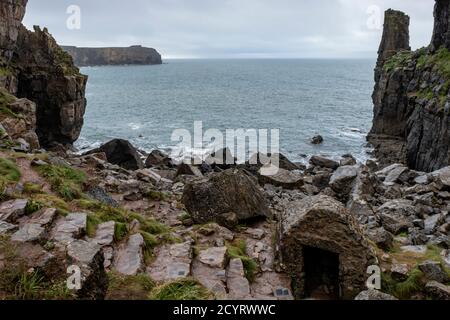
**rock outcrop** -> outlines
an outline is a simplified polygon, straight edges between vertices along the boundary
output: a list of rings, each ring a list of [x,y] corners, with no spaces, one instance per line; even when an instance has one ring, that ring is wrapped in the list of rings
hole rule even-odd
[[[162,59],[160,54],[153,48],[148,48],[137,45],[138,46],[122,47],[100,48],[82,48],[70,46],[65,46],[62,48],[72,56],[76,65],[81,67],[84,66],[120,65],[153,65],[162,64]]]
[[[450,105],[449,101],[450,77],[447,66],[450,55],[448,42],[450,6],[448,0],[437,0],[435,8],[435,27],[431,46],[413,52],[409,51],[409,33],[407,27],[410,19],[404,14],[391,10],[387,11],[384,35],[379,54],[379,58],[375,74],[376,85],[373,96],[374,108],[374,116],[373,127],[367,139],[375,146],[375,153],[382,165],[386,165],[399,162],[407,164],[411,168],[422,171],[433,171],[446,166],[450,163],[449,150],[450,141],[449,122]]]
[[[70,146],[79,136],[81,130],[86,105],[85,92],[87,77],[80,74],[78,69],[74,65],[71,57],[61,49],[45,27],[42,31],[39,27],[34,27],[34,32],[26,29],[21,23],[27,2],[26,0],[14,1],[5,0],[0,2],[0,87],[4,87],[8,92],[20,98],[26,98],[36,104],[36,132],[43,147],[59,144]]]

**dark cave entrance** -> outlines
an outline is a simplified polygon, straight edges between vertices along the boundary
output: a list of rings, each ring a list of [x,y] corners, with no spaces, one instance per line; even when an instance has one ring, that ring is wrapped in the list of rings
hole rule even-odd
[[[339,255],[335,253],[328,251],[312,247],[304,247],[303,252],[305,276],[305,296],[309,298],[326,300],[330,299],[334,300],[339,298]]]

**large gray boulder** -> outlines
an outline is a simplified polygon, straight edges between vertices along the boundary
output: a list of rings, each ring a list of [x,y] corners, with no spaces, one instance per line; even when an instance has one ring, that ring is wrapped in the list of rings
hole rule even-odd
[[[256,217],[270,217],[271,213],[265,198],[263,192],[254,179],[241,170],[235,169],[230,169],[219,173],[213,174],[208,178],[195,180],[186,184],[183,195],[182,201],[196,223],[219,222],[223,220],[222,216],[230,213],[234,213],[238,220],[244,220]]]
[[[105,153],[107,160],[109,163],[118,165],[124,169],[133,170],[144,169],[144,164],[138,153],[136,149],[129,141],[121,139],[115,139],[106,143],[97,149],[92,150],[85,154],[101,153]]]
[[[372,289],[370,290],[363,291],[354,299],[357,300],[367,300],[371,301],[386,300],[398,300],[398,299],[391,295],[382,292],[377,290]]]

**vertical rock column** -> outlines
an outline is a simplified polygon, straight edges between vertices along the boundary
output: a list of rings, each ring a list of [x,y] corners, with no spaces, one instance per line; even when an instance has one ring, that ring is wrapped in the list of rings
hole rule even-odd
[[[437,50],[443,46],[450,50],[450,0],[436,0],[434,11],[434,29],[430,49],[433,52]]]
[[[409,16],[402,12],[390,9],[385,12],[384,29],[382,39],[379,49],[377,64],[375,72],[375,81],[378,82],[379,80],[382,68],[387,59],[388,59],[397,53],[402,50],[411,50],[409,42],[410,38],[409,33],[409,28],[410,20]]]

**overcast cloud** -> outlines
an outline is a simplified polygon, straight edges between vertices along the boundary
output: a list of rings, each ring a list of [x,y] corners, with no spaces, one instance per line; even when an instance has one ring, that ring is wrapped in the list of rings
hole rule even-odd
[[[383,12],[389,8],[400,9],[411,16],[411,43],[413,48],[425,46],[430,42],[433,25],[433,10],[434,0],[128,0],[29,0],[24,24],[30,29],[33,25],[47,26],[60,44],[83,46],[127,46],[137,44],[156,48],[166,58],[295,58],[314,57],[318,58],[375,57],[381,37],[382,30],[367,27],[367,22],[376,11],[367,12],[375,5]],[[66,12],[68,5],[78,5],[81,9],[81,30],[69,30],[66,26],[66,21],[69,16]]]

